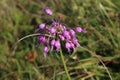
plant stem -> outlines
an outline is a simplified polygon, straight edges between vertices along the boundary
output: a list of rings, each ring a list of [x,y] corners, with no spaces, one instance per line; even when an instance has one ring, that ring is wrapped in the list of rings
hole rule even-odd
[[[43,35],[46,36],[53,37],[46,34],[34,33],[36,34],[31,34],[23,37],[21,38],[15,43],[12,54],[11,53],[12,57],[15,53],[16,48],[17,50],[17,44],[23,40],[30,37]]]
[[[62,49],[60,49],[60,54],[63,64],[66,74],[68,78],[68,80],[71,80],[71,78],[68,72],[66,64],[64,58],[62,51]]]

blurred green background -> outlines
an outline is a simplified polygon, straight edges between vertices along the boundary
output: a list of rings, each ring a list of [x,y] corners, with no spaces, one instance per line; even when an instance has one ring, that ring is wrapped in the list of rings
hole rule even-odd
[[[80,26],[86,30],[88,32],[84,33],[78,33],[77,36],[81,45],[81,48],[78,48],[76,53],[72,54],[73,55],[65,53],[64,54],[64,55],[66,62],[67,67],[71,76],[72,80],[110,80],[110,77],[112,77],[112,80],[120,80],[120,24],[120,0],[0,0],[0,80],[68,80],[63,67],[59,53],[53,52],[50,55],[48,52],[46,60],[45,58],[44,60],[43,54],[43,50],[42,45],[38,47],[36,47],[37,41],[37,37],[31,37],[27,38],[20,42],[16,45],[16,42],[21,38],[27,35],[35,33],[35,29],[37,28],[39,24],[43,22],[47,22],[50,20],[50,16],[45,15],[44,10],[44,8],[49,7],[53,12],[54,17],[57,18],[59,14],[62,14],[63,16],[62,22],[66,24],[69,27],[73,27]],[[25,57],[28,57],[31,53],[35,54],[31,57],[32,61],[28,58]]]

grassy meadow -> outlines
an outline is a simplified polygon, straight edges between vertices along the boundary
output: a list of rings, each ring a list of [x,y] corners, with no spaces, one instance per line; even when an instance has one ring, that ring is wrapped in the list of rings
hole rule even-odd
[[[0,80],[120,80],[120,0],[0,0]],[[37,41],[38,41],[38,37],[34,36],[28,37],[24,39],[20,39],[30,34],[34,34],[40,23],[48,22],[49,24],[50,18],[50,17],[45,14],[44,10],[47,6],[48,7],[53,11],[53,15],[57,20],[58,16],[58,15],[62,14],[63,18],[62,17],[62,22],[68,26],[66,27],[75,28],[76,26],[80,26],[87,31],[85,32],[87,33],[77,33],[77,37],[81,46],[82,47],[78,47],[76,52],[74,53],[68,53],[65,51],[62,52],[64,57],[63,56],[64,60],[63,62],[59,52],[54,51],[47,54],[47,58],[45,60],[43,53],[43,45],[36,47]],[[65,67],[65,65],[67,70],[66,72]],[[65,74],[68,72],[70,74]],[[62,63],[64,62],[65,64]]]

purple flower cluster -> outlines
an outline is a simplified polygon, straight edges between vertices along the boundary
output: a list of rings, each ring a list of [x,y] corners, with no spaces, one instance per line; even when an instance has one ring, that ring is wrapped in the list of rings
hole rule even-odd
[[[46,57],[46,53],[48,53],[48,51],[52,51],[54,49],[57,51],[59,51],[61,46],[62,41],[63,42],[65,43],[65,47],[68,51],[69,52],[70,52],[72,48],[75,52],[76,47],[79,47],[80,45],[77,38],[76,39],[75,33],[78,32],[84,32],[84,31],[81,27],[77,27],[74,29],[66,28],[66,26],[61,23],[62,16],[60,14],[58,21],[52,20],[52,21],[51,25],[47,25],[46,23],[42,23],[40,24],[38,29],[36,29],[42,32],[41,34],[43,34],[39,36],[39,38],[38,43],[40,44],[44,44],[44,57]],[[49,8],[46,8],[45,11],[45,13],[49,15],[50,16],[52,16],[53,13],[52,12]]]

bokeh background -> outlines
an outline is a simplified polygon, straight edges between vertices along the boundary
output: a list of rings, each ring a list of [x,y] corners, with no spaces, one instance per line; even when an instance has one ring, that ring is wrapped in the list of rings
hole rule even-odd
[[[68,70],[72,79],[73,80],[112,80],[120,80],[120,0],[0,0],[0,80],[68,80],[63,67],[59,53],[54,52],[50,53],[47,54],[47,58],[45,59],[43,55],[43,46],[36,47],[37,41],[37,37],[30,37],[23,40],[17,44],[16,43],[19,39],[25,36],[35,33],[35,29],[39,27],[37,26],[41,23],[50,21],[50,17],[45,14],[44,11],[45,8],[48,7],[53,11],[53,16],[57,19],[60,14],[64,15],[63,16],[62,22],[66,24],[68,28],[69,27],[75,28],[76,26],[80,26],[87,31],[85,32],[87,33],[79,33],[76,35],[79,40],[80,45],[81,43],[81,48],[78,48],[76,53],[73,54],[65,53],[64,54],[65,59]]]

